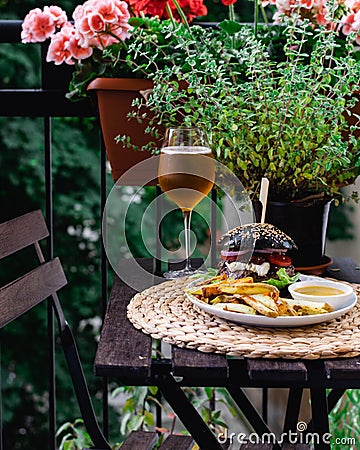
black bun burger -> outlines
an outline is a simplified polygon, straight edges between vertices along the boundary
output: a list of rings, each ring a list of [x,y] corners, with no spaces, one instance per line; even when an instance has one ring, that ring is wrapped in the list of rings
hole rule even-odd
[[[219,274],[225,274],[231,278],[241,278],[249,276],[253,277],[255,282],[266,281],[276,286],[281,289],[297,280],[298,276],[292,262],[291,258],[286,254],[287,250],[296,250],[297,246],[291,237],[273,225],[268,223],[251,223],[234,228],[223,235],[219,242],[226,247],[220,252],[221,260],[219,264]]]

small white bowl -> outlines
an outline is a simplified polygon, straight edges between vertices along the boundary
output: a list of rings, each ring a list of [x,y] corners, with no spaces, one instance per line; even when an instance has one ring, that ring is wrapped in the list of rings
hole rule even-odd
[[[335,310],[342,308],[345,304],[348,299],[353,295],[353,291],[352,287],[344,283],[327,280],[311,280],[299,282],[296,282],[288,287],[289,292],[294,299],[299,301],[303,300],[319,302],[325,302],[333,306]],[[309,290],[307,293],[299,291],[311,287],[330,288],[342,291],[341,293],[334,294],[324,293],[324,295],[317,295]]]

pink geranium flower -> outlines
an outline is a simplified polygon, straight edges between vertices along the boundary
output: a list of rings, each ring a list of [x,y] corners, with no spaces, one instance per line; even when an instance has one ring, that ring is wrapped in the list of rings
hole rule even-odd
[[[93,52],[93,47],[82,47],[79,42],[79,36],[74,26],[68,22],[64,26],[60,31],[52,36],[48,51],[46,60],[49,62],[54,62],[57,66],[63,63],[70,64],[74,64],[76,60],[79,61],[87,58],[91,56]]]
[[[106,29],[106,23],[103,18],[101,14],[97,13],[96,13],[89,15],[88,22],[89,28],[94,34],[104,32]]]
[[[86,46],[92,45],[101,48],[112,43],[116,42],[117,38],[122,41],[130,37],[129,32],[131,28],[128,22],[130,15],[127,3],[119,0],[88,0],[82,5],[78,5],[75,9],[73,15],[75,26],[79,33],[79,41],[81,45]]]
[[[103,0],[103,1],[99,3],[99,7],[97,12],[104,22],[105,23],[116,23],[118,19],[120,11],[115,2],[107,0]]]
[[[342,26],[342,30],[343,34],[347,35],[351,33],[352,31],[355,18],[355,14],[351,13],[353,14],[350,14],[343,19]]]
[[[345,4],[352,12],[357,13],[359,10],[360,12],[360,0],[345,0]]]
[[[25,18],[23,24],[21,36],[22,42],[26,43],[33,42],[43,42],[48,38],[55,32],[56,28],[54,18],[52,14],[48,12],[43,11],[38,8],[35,8],[28,13]]]
[[[83,60],[89,58],[93,53],[93,48],[91,47],[82,47],[80,44],[79,35],[75,34],[71,36],[70,35],[68,46],[71,57],[76,59],[77,60]]]
[[[70,64],[74,64],[74,60],[72,59],[72,55],[70,50],[70,46],[69,42],[71,38],[75,36],[76,32],[74,27],[70,23],[63,26],[61,31],[55,34],[51,38],[51,40],[46,58],[47,62],[53,62],[57,65],[64,63]]]
[[[68,22],[66,14],[62,9],[56,6],[45,6],[43,10],[36,8],[30,11],[24,20],[22,28],[22,42],[42,42],[51,37],[46,61],[51,61],[58,65],[64,63],[71,64],[90,57],[96,47],[102,49],[112,44],[129,39],[131,27],[128,22],[130,18],[127,2],[119,0],[88,0],[76,7],[73,14],[74,26]]]
[[[59,7],[57,6],[45,6],[44,9],[44,13],[49,14],[51,15],[54,21],[55,26],[60,28],[64,26],[67,22],[68,21],[67,17],[66,12]]]

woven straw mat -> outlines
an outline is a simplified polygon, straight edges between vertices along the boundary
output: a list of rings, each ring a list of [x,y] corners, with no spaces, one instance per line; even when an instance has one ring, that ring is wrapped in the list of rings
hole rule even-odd
[[[165,342],[175,345],[205,352],[216,352],[238,357],[259,358],[314,359],[340,357],[352,357],[360,354],[360,285],[351,284],[358,297],[358,301],[354,308],[343,316],[326,323],[302,327],[290,328],[276,328],[254,327],[233,323],[220,318],[206,312],[191,303],[185,296],[182,290],[189,280],[181,279],[165,282],[147,289],[135,295],[128,305],[128,317],[135,327],[157,339],[161,339]]]

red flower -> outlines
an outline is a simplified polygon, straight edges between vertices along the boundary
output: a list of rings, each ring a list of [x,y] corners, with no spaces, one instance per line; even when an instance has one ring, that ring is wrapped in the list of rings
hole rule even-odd
[[[166,5],[167,1],[176,20],[180,21],[180,17],[177,11],[175,4],[171,0],[168,2],[168,0],[126,0],[127,2],[133,10],[134,14],[138,16],[142,13],[146,15],[153,16],[157,16],[160,18],[169,18],[166,10]],[[207,9],[202,0],[178,0],[178,2],[185,15],[190,23],[195,17],[207,15]]]
[[[146,15],[155,16],[159,16],[160,19],[166,16],[166,6],[167,0],[126,0],[133,10],[135,15],[139,16],[141,12]]]
[[[236,3],[238,1],[236,0],[221,0],[222,2],[225,6],[229,6]]]

